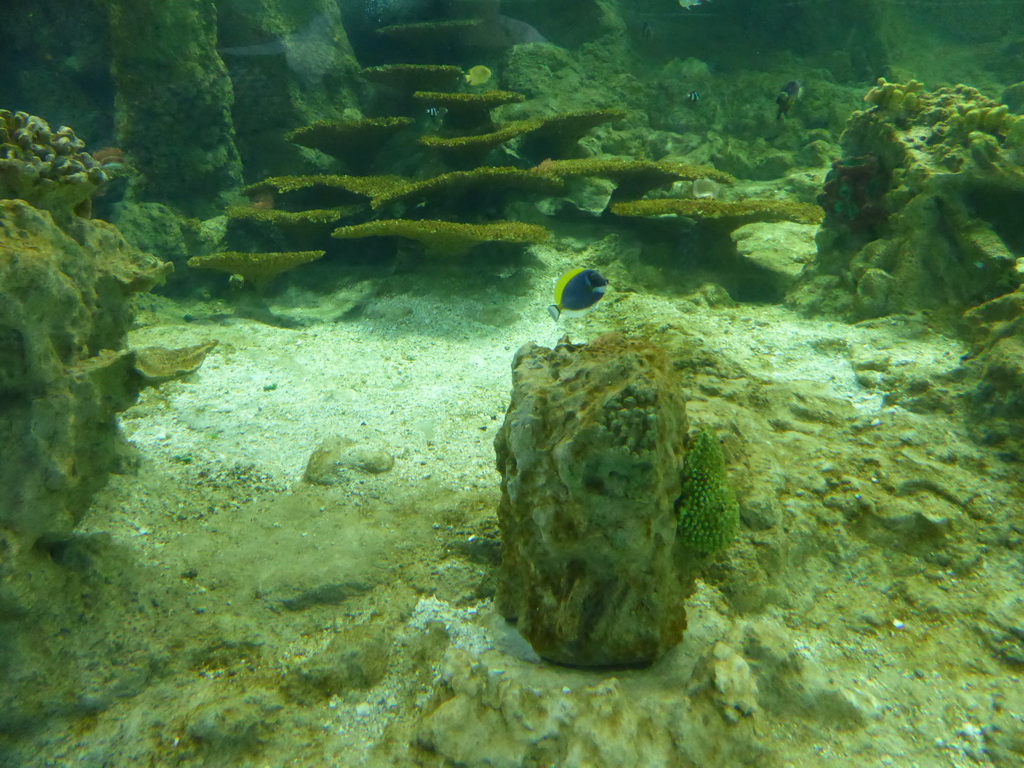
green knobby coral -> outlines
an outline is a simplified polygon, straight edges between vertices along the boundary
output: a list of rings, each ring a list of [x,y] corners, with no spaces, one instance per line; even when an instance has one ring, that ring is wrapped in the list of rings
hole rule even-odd
[[[710,554],[726,546],[736,534],[739,524],[739,507],[727,475],[725,458],[720,444],[713,432],[702,427],[685,459],[682,474],[682,492],[677,502],[678,524],[678,534],[686,544],[703,553]]]

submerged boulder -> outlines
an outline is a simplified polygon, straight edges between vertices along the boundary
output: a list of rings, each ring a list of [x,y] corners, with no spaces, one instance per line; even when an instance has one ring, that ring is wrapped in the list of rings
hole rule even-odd
[[[512,400],[495,442],[502,493],[498,514],[504,548],[497,599],[499,610],[518,627],[540,656],[559,663],[586,666],[645,665],[681,639],[686,623],[683,602],[692,585],[673,559],[677,532],[676,504],[682,490],[680,474],[686,449],[687,427],[686,407],[672,365],[664,351],[644,341],[610,333],[585,346],[561,342],[553,350],[528,343],[514,358]]]

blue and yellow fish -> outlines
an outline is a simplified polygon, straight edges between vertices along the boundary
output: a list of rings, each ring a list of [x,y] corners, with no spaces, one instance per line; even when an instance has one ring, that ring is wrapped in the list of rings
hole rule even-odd
[[[609,282],[595,270],[578,268],[566,272],[556,283],[554,295],[554,303],[548,307],[549,313],[556,321],[562,317],[581,317],[591,311],[606,292]]]

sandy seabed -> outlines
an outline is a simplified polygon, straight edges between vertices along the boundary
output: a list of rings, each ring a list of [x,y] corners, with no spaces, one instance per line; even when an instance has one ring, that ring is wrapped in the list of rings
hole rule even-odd
[[[872,440],[880,452],[919,451],[919,461],[965,467],[982,453],[952,415],[911,413],[884,403],[881,388],[866,386],[851,361],[878,358],[883,377],[929,377],[956,367],[963,350],[957,342],[898,319],[856,325],[806,319],[772,305],[711,308],[680,297],[614,292],[587,319],[554,325],[546,313],[547,295],[505,296],[501,323],[478,322],[488,297],[433,294],[378,296],[354,319],[287,329],[233,317],[180,321],[181,307],[153,299],[130,345],[179,347],[216,339],[219,343],[197,374],[147,390],[121,421],[140,458],[137,473],[114,476],[83,523],[83,532],[107,532],[182,595],[182,624],[208,653],[105,712],[90,731],[62,744],[63,760],[96,751],[153,765],[206,764],[223,755],[246,765],[442,765],[436,752],[467,765],[488,765],[485,746],[477,754],[433,733],[431,754],[409,748],[423,736],[418,722],[440,687],[452,685],[440,658],[446,645],[518,679],[550,678],[535,685],[600,686],[609,673],[543,670],[490,607],[498,547],[495,511],[499,495],[492,442],[509,400],[511,357],[527,341],[551,347],[564,332],[579,343],[610,329],[652,337],[676,329],[768,391],[794,391],[793,423],[773,423],[777,442],[751,430],[751,455],[776,457],[771,479],[783,511],[766,533],[743,528],[736,552],[753,551],[762,535],[798,541],[785,555],[797,562],[772,588],[786,595],[758,608],[713,578],[692,597],[687,638],[659,669],[618,674],[628,696],[665,698],[664,679],[680,678],[675,705],[703,694],[720,712],[708,733],[747,744],[770,765],[990,765],[991,707],[1020,704],[1019,683],[981,640],[976,616],[986,596],[1020,589],[1023,576],[1008,550],[982,553],[983,563],[955,575],[920,560],[915,573],[887,570],[888,551],[887,536],[842,532],[832,552],[826,512],[807,523],[800,510],[827,507],[838,462],[857,482],[878,483],[878,474],[854,460]],[[758,706],[745,713],[722,690],[701,694],[694,675],[715,643],[753,625],[777,627],[798,656],[824,677],[819,694],[760,690]],[[312,701],[276,690],[337,635],[353,627],[373,627],[392,648],[386,672],[365,685]],[[352,469],[333,487],[303,481],[308,456],[322,441],[341,436],[394,457],[394,468],[376,475]],[[721,425],[732,413],[715,408],[731,396],[711,387],[693,393],[690,422]],[[1007,467],[983,481],[992,507],[1021,522]],[[249,703],[252,738],[233,745],[228,716],[211,706],[226,697]],[[541,248],[536,285],[548,285],[572,260]],[[841,403],[832,424],[801,425],[813,403]],[[957,488],[956,477],[947,514],[963,516],[975,490]],[[493,741],[501,728],[490,721],[479,741]],[[715,765],[745,764],[725,751]],[[435,647],[432,629],[444,625],[446,638]],[[844,702],[830,715],[820,703],[834,699]],[[928,444],[944,433],[948,445]]]

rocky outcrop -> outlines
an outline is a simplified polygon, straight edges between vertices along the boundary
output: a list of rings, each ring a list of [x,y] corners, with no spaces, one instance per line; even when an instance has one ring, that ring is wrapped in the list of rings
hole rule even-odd
[[[164,273],[160,262],[131,248],[111,224],[74,218],[62,231],[50,215],[19,200],[0,200],[0,402],[0,438],[4,446],[4,459],[0,466],[0,527],[29,546],[42,537],[60,538],[68,535],[115,462],[117,444],[115,414],[133,402],[137,391],[130,357],[120,353],[130,318],[128,299],[131,293],[148,289]]]
[[[1018,246],[1024,234],[1016,214],[1024,191],[1024,119],[965,85],[927,92],[919,81],[897,84],[882,81],[864,97],[874,107],[852,115],[842,139],[843,158],[835,162],[818,200],[827,214],[817,238],[819,252],[804,281],[790,295],[791,303],[803,309],[833,309],[856,320],[923,310],[954,315],[1013,290],[1022,283]]]
[[[512,400],[495,443],[503,493],[498,514],[504,549],[497,602],[505,617],[517,620],[519,629],[541,657],[561,663],[577,665],[632,665],[648,663],[681,638],[686,623],[683,602],[689,587],[672,559],[677,527],[675,504],[681,492],[680,476],[687,432],[686,409],[671,364],[662,349],[638,340],[610,333],[585,346],[562,342],[552,350],[529,343],[515,355]]]

